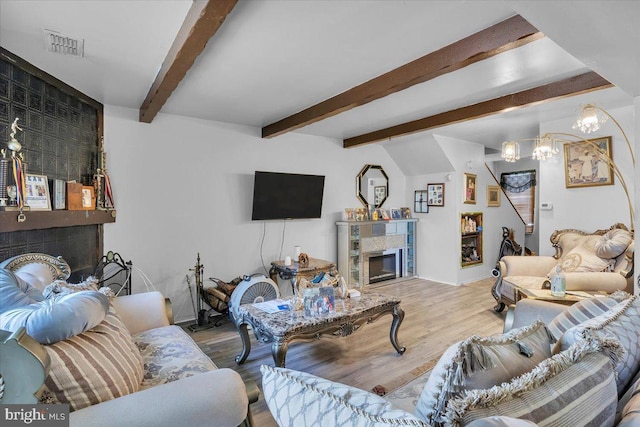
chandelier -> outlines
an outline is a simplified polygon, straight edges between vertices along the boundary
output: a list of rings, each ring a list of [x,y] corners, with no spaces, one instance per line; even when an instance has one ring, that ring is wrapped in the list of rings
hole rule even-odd
[[[574,129],[578,129],[584,133],[589,133],[597,131],[608,119],[608,115],[602,110],[592,104],[586,104],[572,127]]]
[[[518,141],[506,141],[502,143],[502,152],[501,156],[506,162],[510,162],[512,163],[520,159],[520,149]]]
[[[634,230],[634,207],[626,181],[616,164],[597,144],[580,136],[568,133],[558,132],[552,132],[533,138],[527,138],[514,141],[503,141],[501,157],[508,162],[514,162],[520,159],[519,142],[534,140],[532,157],[537,160],[547,160],[560,152],[558,145],[579,142],[584,143],[587,149],[610,167],[619,180],[627,200],[631,229]],[[630,156],[632,164],[635,165],[634,151],[629,139],[618,121],[605,110],[593,104],[587,104],[583,108],[573,127],[585,133],[589,133],[599,130],[602,124],[610,120],[615,124],[625,140]]]
[[[536,160],[543,161],[550,159],[554,155],[559,153],[558,145],[556,139],[549,135],[547,133],[541,137],[536,137],[534,141],[534,146],[532,154],[532,158]]]

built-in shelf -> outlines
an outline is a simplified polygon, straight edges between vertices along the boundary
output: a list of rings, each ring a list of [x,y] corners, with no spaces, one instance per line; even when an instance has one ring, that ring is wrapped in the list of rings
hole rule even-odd
[[[483,217],[482,212],[468,212],[461,214],[461,266],[465,267],[483,263],[483,247],[482,243]]]
[[[58,211],[32,211],[23,213],[27,219],[23,222],[16,221],[20,212],[14,211],[0,211],[0,232],[9,232],[64,227],[88,225],[94,225],[108,223],[114,223],[116,220],[116,211],[94,210],[78,211],[56,210]]]

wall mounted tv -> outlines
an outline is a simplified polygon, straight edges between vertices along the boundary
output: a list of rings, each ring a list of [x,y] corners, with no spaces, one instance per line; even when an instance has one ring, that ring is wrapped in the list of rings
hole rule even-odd
[[[297,219],[320,218],[322,207],[325,176],[257,171],[255,173],[252,218],[254,220]]]

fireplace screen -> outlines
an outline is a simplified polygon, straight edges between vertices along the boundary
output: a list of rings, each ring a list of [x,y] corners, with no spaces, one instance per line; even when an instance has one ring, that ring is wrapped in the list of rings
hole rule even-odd
[[[401,261],[399,252],[384,254],[369,257],[369,283],[374,283],[394,279],[403,275],[400,269]]]

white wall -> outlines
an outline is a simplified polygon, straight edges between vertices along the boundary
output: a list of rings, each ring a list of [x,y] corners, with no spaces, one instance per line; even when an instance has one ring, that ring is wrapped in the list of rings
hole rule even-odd
[[[565,185],[564,162],[564,149],[559,154],[546,162],[540,162],[539,184],[540,192],[539,202],[553,203],[553,210],[539,211],[540,229],[540,255],[553,255],[554,251],[548,242],[549,237],[555,229],[573,228],[590,232],[599,229],[605,229],[617,222],[630,226],[628,203],[623,189],[618,178],[614,178],[614,185],[566,189]],[[571,129],[576,117],[572,117],[540,124],[540,134],[559,132],[573,134],[589,139],[607,136],[612,136],[612,149],[613,159],[626,180],[632,202],[634,197],[634,171],[627,146],[619,130],[610,119],[596,132],[586,135],[577,130]],[[635,127],[633,107],[608,110],[625,130],[633,147],[634,141],[633,131]]]
[[[356,195],[356,176],[366,163],[381,165],[389,177],[389,195],[385,207],[411,206],[405,198],[406,178],[381,146],[373,145],[344,150],[338,140],[292,133],[268,140],[260,138],[260,128],[219,123],[164,114],[159,114],[151,124],[138,123],[138,111],[106,105],[105,110],[105,146],[108,169],[114,187],[117,223],[105,225],[105,250],[118,251],[149,277],[157,289],[172,299],[177,321],[194,318],[185,277],[196,262],[196,254],[200,253],[205,277],[216,277],[226,280],[242,275],[264,271],[261,256],[267,269],[272,261],[292,254],[294,244],[299,246],[312,257],[336,261],[336,220],[341,219],[343,208],[361,206]],[[317,174],[326,176],[322,219],[286,221],[286,233],[280,254],[284,221],[250,221],[254,170]],[[141,278],[134,275],[134,292],[144,291]],[[261,251],[263,228],[266,233]]]
[[[486,192],[486,185],[497,185],[485,165],[484,146],[471,142],[437,135],[433,136],[453,167],[452,172],[412,176],[407,178],[407,197],[413,198],[414,190],[425,190],[428,183],[445,182],[445,207],[430,207],[428,214],[413,214],[420,220],[417,230],[419,248],[417,266],[419,276],[432,280],[452,284],[462,284],[490,277],[496,262],[502,238],[502,227],[514,228],[518,241],[524,240],[524,226],[508,203],[502,198],[501,207],[487,207]],[[460,264],[460,215],[464,212],[483,212],[483,263],[463,268]],[[465,172],[476,174],[476,204],[463,204],[463,176]],[[448,173],[452,174],[451,182],[446,180]]]

